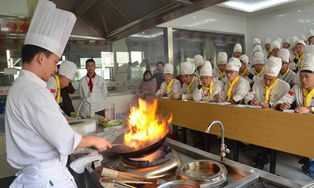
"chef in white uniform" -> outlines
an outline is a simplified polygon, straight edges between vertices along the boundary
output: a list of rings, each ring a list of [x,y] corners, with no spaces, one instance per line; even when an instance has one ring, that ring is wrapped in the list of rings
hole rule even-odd
[[[82,78],[81,77],[79,88],[80,98],[81,96],[82,107],[80,111],[80,113],[83,117],[92,116],[96,113],[97,114],[103,116],[105,116],[105,108],[106,104],[105,100],[107,96],[108,91],[107,90],[107,86],[104,78],[96,74],[95,70],[96,68],[96,62],[92,59],[88,59],[86,62],[87,75]]]
[[[252,81],[255,82],[255,80],[259,79],[263,79],[264,68],[265,64],[265,57],[263,52],[262,51],[258,51],[256,52],[255,52],[252,58],[252,62],[251,73],[253,74],[253,78]]]
[[[9,188],[47,188],[51,187],[60,188],[77,188],[76,184],[66,166],[67,158],[76,148],[91,147],[96,147],[100,152],[111,146],[105,139],[91,136],[84,137],[74,132],[67,122],[54,98],[47,88],[46,82],[55,72],[57,64],[63,52],[77,18],[72,13],[56,8],[55,3],[40,0],[35,11],[28,31],[25,38],[24,45],[22,49],[22,70],[20,75],[14,82],[9,91],[7,99],[5,117],[6,154],[8,163],[14,168],[19,170],[16,178]]]
[[[216,64],[214,73],[214,77],[215,77],[219,80],[224,82],[224,84],[226,80],[225,71],[228,60],[228,56],[226,52],[219,52],[217,56]]]
[[[180,95],[181,87],[181,85],[179,81],[173,77],[174,72],[174,68],[173,64],[168,63],[164,65],[164,71],[163,69],[164,77],[165,81],[162,83],[160,89],[157,91],[156,96],[161,97],[166,97],[174,99],[179,99]]]
[[[77,70],[77,66],[72,62],[68,61],[63,61],[60,65],[60,67],[57,73],[49,79],[47,83],[47,87],[52,94],[55,98],[58,104],[60,104],[62,101],[61,93],[61,89],[67,87],[74,78],[75,74]]]
[[[296,73],[289,68],[290,60],[290,53],[288,49],[284,48],[282,48],[278,53],[279,57],[282,61],[282,66],[280,71],[279,78],[287,82],[291,87],[296,83],[297,79]]]
[[[242,54],[242,45],[240,43],[236,43],[233,49],[233,56],[234,58],[238,58],[239,59]]]
[[[199,86],[194,90],[193,95],[193,100],[196,101],[209,101],[220,102],[222,99],[223,86],[223,82],[218,80],[217,79],[213,77],[212,64],[208,61],[206,61],[204,65],[201,67],[200,72],[200,80],[201,82]]]
[[[290,42],[289,38],[285,38],[282,42],[282,48],[289,49],[290,49],[290,45],[291,47]]]
[[[270,38],[266,38],[264,44],[264,54],[266,58],[270,57],[272,49],[271,43],[271,39]]]
[[[307,36],[307,39],[308,45],[314,45],[314,30],[310,30]]]
[[[195,64],[196,70],[195,74],[198,76],[199,76],[199,73],[200,69],[205,62],[205,61],[202,55],[198,54],[196,55],[195,55],[191,62]]]
[[[239,71],[241,66],[241,61],[237,58],[230,58],[230,59],[226,67],[226,74],[228,81],[225,85],[224,90],[225,102],[230,102],[236,104],[241,103],[244,98],[248,93],[250,89],[250,85],[248,81],[244,78],[239,75]]]
[[[294,85],[294,86],[289,93],[289,97],[284,101],[280,107],[283,110],[291,108],[295,110],[295,112],[300,113],[314,113],[314,59],[314,53],[306,53],[304,61],[304,65],[300,72],[300,84],[298,84]]]
[[[287,95],[290,89],[290,88],[289,84],[282,80],[278,78],[279,73],[281,69],[282,63],[281,59],[276,57],[271,56],[267,61],[264,71],[264,79],[260,79],[256,80],[252,88],[252,90],[245,98],[246,103],[253,105],[262,106],[260,107],[265,108],[276,107],[276,105],[281,103],[283,98]]]
[[[271,47],[272,50],[271,51],[271,56],[278,57],[278,53],[281,48],[281,41],[277,39],[273,41],[272,40]]]
[[[195,76],[195,64],[192,63],[188,61],[189,62],[184,62],[180,64],[180,73],[182,78],[183,84],[181,92],[183,101],[184,100],[192,100],[193,96],[193,91],[197,88],[199,84],[199,80],[197,76]]]
[[[249,63],[249,57],[245,54],[244,54],[240,56],[240,60],[241,64],[240,73],[239,71],[240,76],[241,76],[249,81],[250,80],[249,77],[249,67],[248,69]]]
[[[297,72],[298,71],[302,69],[304,61],[304,52],[306,44],[305,43],[303,40],[298,40],[295,45],[294,50],[294,54],[293,54],[294,56],[293,61],[295,64]]]

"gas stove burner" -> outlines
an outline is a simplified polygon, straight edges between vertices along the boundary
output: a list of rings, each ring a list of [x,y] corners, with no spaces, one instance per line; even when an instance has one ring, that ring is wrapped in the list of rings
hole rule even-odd
[[[171,148],[167,145],[162,145],[159,149],[143,157],[137,158],[128,158],[124,157],[122,158],[122,162],[125,167],[134,169],[138,168],[142,168],[156,166],[164,163],[168,161],[173,157],[171,154]]]

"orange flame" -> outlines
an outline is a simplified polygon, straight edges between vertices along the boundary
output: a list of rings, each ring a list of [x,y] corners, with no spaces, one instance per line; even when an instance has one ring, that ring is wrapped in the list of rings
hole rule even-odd
[[[172,120],[172,115],[167,119],[157,115],[157,107],[158,107],[156,98],[151,104],[142,99],[138,99],[138,106],[131,107],[130,112],[127,123],[128,129],[124,136],[124,144],[130,147],[135,149],[142,148],[151,144],[159,140],[168,134],[169,129],[168,126]]]

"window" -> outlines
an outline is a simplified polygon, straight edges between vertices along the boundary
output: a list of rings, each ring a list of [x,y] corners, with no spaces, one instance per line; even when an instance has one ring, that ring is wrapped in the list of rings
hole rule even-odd
[[[143,58],[144,60],[144,55],[142,51],[131,51],[131,61],[132,63],[137,62],[142,62]]]
[[[128,64],[129,60],[129,53],[127,52],[118,52],[120,51],[116,52],[116,57],[117,63],[119,66],[124,64]]]

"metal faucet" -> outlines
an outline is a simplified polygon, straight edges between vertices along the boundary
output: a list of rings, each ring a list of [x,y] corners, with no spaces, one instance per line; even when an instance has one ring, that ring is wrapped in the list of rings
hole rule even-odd
[[[221,139],[220,154],[221,161],[223,161],[226,156],[226,154],[230,153],[230,150],[228,149],[226,143],[225,145],[224,136],[224,126],[222,122],[217,120],[215,121],[210,122],[206,131],[208,133],[210,133],[211,128],[215,125],[219,125],[221,131],[220,132]]]

